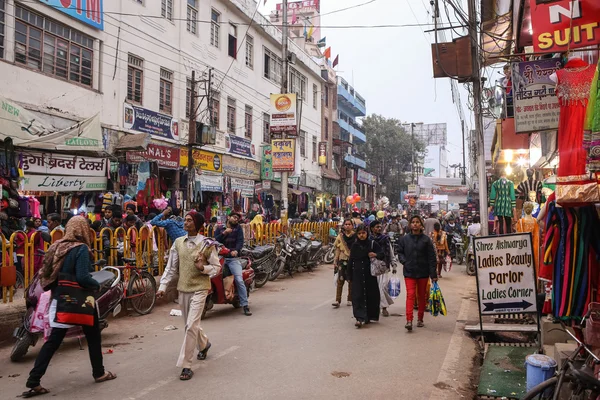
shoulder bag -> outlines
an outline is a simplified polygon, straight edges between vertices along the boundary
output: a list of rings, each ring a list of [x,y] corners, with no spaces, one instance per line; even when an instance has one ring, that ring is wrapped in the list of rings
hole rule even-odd
[[[376,277],[384,274],[388,271],[388,267],[385,261],[386,260],[380,260],[375,257],[374,257],[370,259],[371,275]],[[371,250],[373,250],[373,245],[374,241],[371,241]]]

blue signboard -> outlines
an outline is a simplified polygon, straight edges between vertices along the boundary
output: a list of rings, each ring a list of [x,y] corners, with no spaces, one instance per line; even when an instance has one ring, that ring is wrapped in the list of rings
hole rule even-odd
[[[82,22],[100,30],[104,30],[103,7],[103,0],[40,0],[41,2]]]
[[[124,103],[124,128],[150,134],[158,138],[164,139],[171,141],[179,142],[179,130],[178,121],[171,116],[126,103]]]
[[[226,134],[225,139],[225,147],[228,153],[237,155],[249,158],[253,158],[255,154],[255,146],[253,145],[251,140],[231,134]]]

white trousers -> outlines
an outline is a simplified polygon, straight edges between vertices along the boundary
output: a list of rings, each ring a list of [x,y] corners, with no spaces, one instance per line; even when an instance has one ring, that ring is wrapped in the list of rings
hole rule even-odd
[[[185,322],[185,333],[184,340],[181,347],[179,358],[177,363],[177,367],[186,368],[191,368],[192,363],[198,352],[205,349],[208,343],[208,338],[203,331],[201,324],[201,319],[207,296],[209,290],[202,290],[191,293],[187,293],[179,292],[179,304],[182,310],[182,315]]]

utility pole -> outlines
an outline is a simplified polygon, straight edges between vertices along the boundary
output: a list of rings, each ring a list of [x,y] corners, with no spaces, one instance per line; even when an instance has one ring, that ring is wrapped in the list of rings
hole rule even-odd
[[[483,125],[482,107],[481,74],[479,59],[479,40],[477,32],[477,19],[475,0],[468,0],[469,31],[471,39],[473,74],[474,111],[475,123],[475,128],[477,139],[478,169],[480,215],[482,220],[481,227],[481,236],[488,236],[488,208],[486,167]]]
[[[462,179],[461,183],[462,185],[466,185],[466,164],[465,143],[465,124],[464,120],[461,120],[462,141],[462,153],[463,163],[461,171],[461,175]]]
[[[195,143],[196,135],[196,89],[195,70],[192,70],[191,83],[191,88],[189,110],[189,120],[190,118],[188,136],[188,168],[187,191],[187,209],[190,210],[192,202],[193,174],[194,167],[193,152],[193,144]]]
[[[414,144],[414,123],[411,123],[411,158],[412,156],[411,163],[411,184],[415,184],[415,165]]]
[[[288,90],[288,77],[289,73],[288,52],[288,0],[282,0],[282,58],[283,68],[281,79],[281,87],[280,94],[286,94]],[[281,194],[282,200],[281,219],[284,226],[287,224],[288,214],[288,171],[281,172],[281,184],[282,190]],[[282,139],[286,139],[286,134],[282,132]]]

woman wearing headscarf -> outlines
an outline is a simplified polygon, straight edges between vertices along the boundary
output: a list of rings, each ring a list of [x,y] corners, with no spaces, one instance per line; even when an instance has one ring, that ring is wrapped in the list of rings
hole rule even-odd
[[[389,238],[389,235],[382,234],[383,228],[382,221],[376,220],[370,223],[370,227],[372,238],[381,248],[384,254],[384,260],[389,270],[392,263],[393,256]],[[377,276],[380,294],[380,300],[381,312],[384,317],[388,317],[389,315],[387,308],[394,303],[392,298],[388,295],[387,286],[389,280],[388,273]]]
[[[357,239],[352,245],[349,258],[347,274],[352,286],[352,299],[353,313],[356,320],[355,326],[359,328],[368,323],[379,320],[380,294],[377,278],[371,275],[370,260],[375,257],[381,260],[385,257],[381,247],[376,242],[369,238],[366,226],[360,224],[356,231]]]
[[[87,220],[80,216],[75,216],[69,220],[66,226],[64,238],[50,246],[45,256],[40,278],[41,285],[45,288],[52,287],[52,299],[49,310],[50,325],[52,329],[48,339],[41,348],[33,368],[30,372],[26,385],[30,390],[21,395],[26,398],[49,393],[47,389],[41,386],[40,382],[54,354],[59,347],[71,325],[63,324],[55,322],[57,303],[56,296],[58,292],[54,284],[58,279],[60,273],[74,276],[76,281],[83,289],[94,290],[99,289],[99,284],[92,278],[90,271],[92,266],[90,250],[92,243],[92,236]],[[114,379],[116,375],[104,369],[101,345],[101,334],[98,322],[98,315],[94,312],[94,326],[81,326],[87,339],[94,380],[98,383]]]
[[[334,245],[334,260],[335,272],[338,273],[338,277],[336,289],[336,301],[331,305],[335,308],[339,308],[341,301],[343,288],[345,281],[349,281],[349,276],[347,272],[347,266],[350,255],[350,250],[356,239],[356,235],[354,231],[354,225],[351,219],[345,219],[342,227],[342,231],[336,238]],[[348,287],[347,306],[351,305],[352,293],[351,285],[349,282]]]

